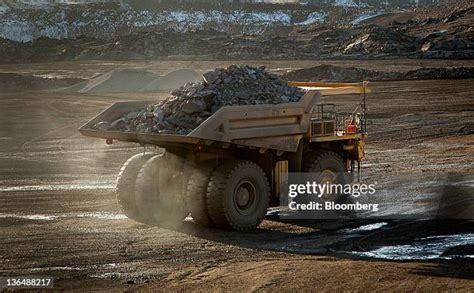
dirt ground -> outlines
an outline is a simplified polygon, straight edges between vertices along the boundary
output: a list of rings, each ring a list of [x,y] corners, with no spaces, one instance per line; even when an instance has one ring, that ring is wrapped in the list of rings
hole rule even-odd
[[[54,276],[56,289],[99,289],[202,290],[263,291],[300,289],[329,291],[338,290],[402,290],[419,291],[448,290],[471,291],[474,286],[474,231],[472,201],[474,176],[474,80],[438,80],[430,81],[372,82],[373,91],[369,97],[369,138],[367,142],[367,156],[362,168],[362,180],[378,182],[393,189],[381,195],[380,202],[387,208],[383,211],[398,215],[423,206],[433,207],[426,199],[433,194],[451,187],[464,192],[469,198],[462,203],[461,220],[433,220],[417,217],[401,220],[397,217],[354,219],[331,221],[282,221],[270,215],[256,231],[247,233],[198,228],[188,221],[180,227],[159,228],[133,222],[122,215],[115,199],[114,191],[115,179],[122,164],[132,155],[141,152],[142,148],[123,143],[106,145],[104,141],[80,136],[76,129],[101,111],[118,100],[146,100],[157,98],[157,94],[129,94],[95,95],[66,94],[51,90],[5,94],[0,93],[0,234],[0,276]],[[66,62],[61,64],[0,65],[0,72],[86,78],[116,68],[129,67],[149,69],[164,74],[174,66],[171,62],[107,63],[85,63]],[[338,61],[333,64],[378,69],[415,69],[422,65],[445,66],[457,61],[390,60],[386,61]],[[254,62],[279,72],[287,69],[314,66],[319,62]],[[229,64],[224,62],[177,62],[177,67],[203,70]],[[351,109],[360,101],[360,97],[344,97],[333,101],[343,109]],[[464,61],[454,65],[474,66],[472,62]]]

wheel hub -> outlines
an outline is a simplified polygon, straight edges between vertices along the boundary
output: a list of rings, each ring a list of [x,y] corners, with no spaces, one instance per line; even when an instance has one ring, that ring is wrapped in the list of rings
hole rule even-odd
[[[320,184],[325,184],[329,186],[336,183],[337,181],[337,175],[334,171],[327,169],[326,169],[322,171],[319,177],[319,180]],[[327,200],[331,200],[336,195],[329,193],[331,192],[325,192],[321,197]]]
[[[242,181],[237,187],[234,196],[234,201],[236,206],[239,211],[246,211],[250,209],[253,205],[255,201],[256,195],[256,189],[254,185],[250,182],[246,181]]]

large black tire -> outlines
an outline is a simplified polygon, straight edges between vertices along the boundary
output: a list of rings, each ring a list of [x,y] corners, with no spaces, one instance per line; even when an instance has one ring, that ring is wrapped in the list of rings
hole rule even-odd
[[[322,178],[325,172],[334,174],[334,177],[331,183],[344,185],[350,183],[349,177],[347,173],[347,170],[342,157],[338,154],[334,152],[328,151],[315,150],[309,153],[304,157],[303,168],[303,172],[310,173],[318,173]],[[348,196],[345,194],[336,194],[332,197],[325,199],[333,201],[337,203],[343,203],[347,202]],[[318,184],[324,183],[321,177],[316,179],[322,180]]]
[[[212,226],[213,222],[209,216],[206,200],[207,189],[211,174],[215,167],[215,164],[211,162],[207,163],[204,163],[199,166],[190,166],[190,177],[188,183],[187,190],[186,194],[187,206],[195,223],[202,226]]]
[[[140,213],[140,217],[144,219],[146,223],[159,225],[164,224],[175,224],[181,222],[188,214],[185,207],[183,184],[182,179],[184,181],[183,170],[184,161],[176,156],[168,154],[153,157],[142,167],[138,174],[136,182],[135,190],[137,206]]]
[[[138,173],[145,163],[155,155],[157,155],[153,153],[148,153],[144,154],[138,154],[133,156],[124,163],[120,171],[117,179],[116,188],[116,194],[118,202],[121,208],[125,215],[129,218],[137,221],[141,221],[136,203],[135,192],[135,185]]]
[[[261,223],[265,216],[269,204],[270,196],[270,189],[267,177],[263,169],[255,163],[248,161],[232,161],[218,167],[213,171],[208,185],[206,198],[209,216],[217,227],[226,228],[231,228],[240,231],[250,230],[255,228]]]

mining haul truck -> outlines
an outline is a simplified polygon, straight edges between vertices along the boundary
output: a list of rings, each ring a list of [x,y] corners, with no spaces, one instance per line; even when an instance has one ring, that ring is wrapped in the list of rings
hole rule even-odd
[[[352,176],[338,176],[337,174],[354,174],[364,155],[364,142],[366,135],[365,95],[368,91],[364,83],[323,83],[289,82],[290,86],[306,88],[306,94],[297,102],[269,105],[224,106],[187,135],[159,134],[102,130],[94,129],[94,125],[102,121],[113,121],[128,113],[145,107],[150,101],[118,102],[78,129],[85,136],[104,138],[110,145],[114,140],[137,143],[142,146],[155,147],[156,153],[143,152],[132,157],[123,165],[118,178],[116,191],[119,204],[128,217],[139,222],[158,224],[170,221],[181,221],[190,216],[196,224],[239,230],[253,229],[261,223],[270,207],[278,206],[282,182],[289,172],[306,172],[320,174],[314,181],[328,183],[345,183]],[[325,96],[359,94],[364,98],[353,113],[335,112],[335,105],[322,102]]]

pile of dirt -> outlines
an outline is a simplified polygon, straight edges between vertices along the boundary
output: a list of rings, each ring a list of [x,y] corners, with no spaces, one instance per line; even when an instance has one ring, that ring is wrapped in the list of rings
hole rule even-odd
[[[423,58],[442,59],[474,59],[474,30],[460,31],[453,35],[445,31],[438,32],[430,34],[424,38],[421,48],[421,54]]]
[[[140,91],[150,92],[165,91],[169,91],[178,88],[184,84],[189,83],[196,82],[202,79],[202,75],[193,70],[185,69],[179,69],[171,72],[163,76],[159,76],[143,87]]]
[[[360,33],[355,35],[355,36],[345,47],[343,51],[344,54],[369,54],[373,55],[382,54],[392,54],[401,55],[418,50],[420,46],[420,41],[417,37],[411,36],[401,31],[395,30],[391,28],[386,28],[378,26],[369,26]]]
[[[391,72],[371,70],[353,67],[342,67],[330,65],[321,65],[319,66],[296,70],[286,73],[281,77],[286,80],[303,81],[322,81],[345,82],[357,82],[365,80],[378,81],[407,80],[438,79],[457,79],[474,78],[474,67],[437,68],[424,68],[403,72]]]
[[[416,9],[412,11],[393,13],[374,18],[366,23],[364,27],[379,26],[413,38],[414,42],[412,49],[416,47],[416,50],[411,53],[413,57],[422,58],[451,59],[470,59],[474,58],[474,33],[472,30],[472,24],[474,21],[474,7],[473,3],[456,1],[455,5],[447,5],[439,7]],[[400,42],[396,35],[393,35],[396,47]],[[404,45],[409,45],[406,41]]]
[[[84,93],[95,93],[118,92],[133,92],[138,91],[156,78],[154,73],[142,70],[128,69],[116,69],[118,70],[113,70],[90,80],[77,84],[67,89],[66,91]]]
[[[116,69],[86,81],[84,81],[66,89],[67,92],[90,93],[103,93],[126,92],[140,92],[145,91],[149,92],[168,91],[176,88],[186,83],[198,81],[202,76],[193,70],[182,69],[173,71],[163,76],[145,70],[129,69]]]
[[[35,76],[29,76],[11,73],[0,73],[0,92],[4,93],[9,92],[17,92],[34,91],[38,90],[62,88],[70,86],[82,80],[83,79],[69,78],[62,79],[52,78],[47,78]]]
[[[474,78],[474,67],[454,67],[452,68],[421,68],[416,70],[408,71],[402,74],[403,80],[419,80],[442,79],[465,79]]]
[[[379,80],[396,79],[399,74],[395,72],[384,72],[359,68],[353,67],[342,67],[330,65],[322,65],[314,67],[301,69],[288,72],[282,76],[285,80],[304,81],[323,81],[354,82],[366,80]]]
[[[296,102],[303,96],[304,92],[298,88],[288,86],[286,82],[276,75],[267,72],[263,66],[258,68],[247,66],[233,65],[224,69],[217,69],[205,73],[202,81],[187,84],[172,92],[171,97],[156,104],[151,105],[138,111],[130,113],[112,122],[104,121],[97,123],[93,128],[104,130],[114,130],[131,132],[154,133],[166,134],[171,133],[185,135],[189,133],[220,108],[224,106],[266,104],[274,104]]]

